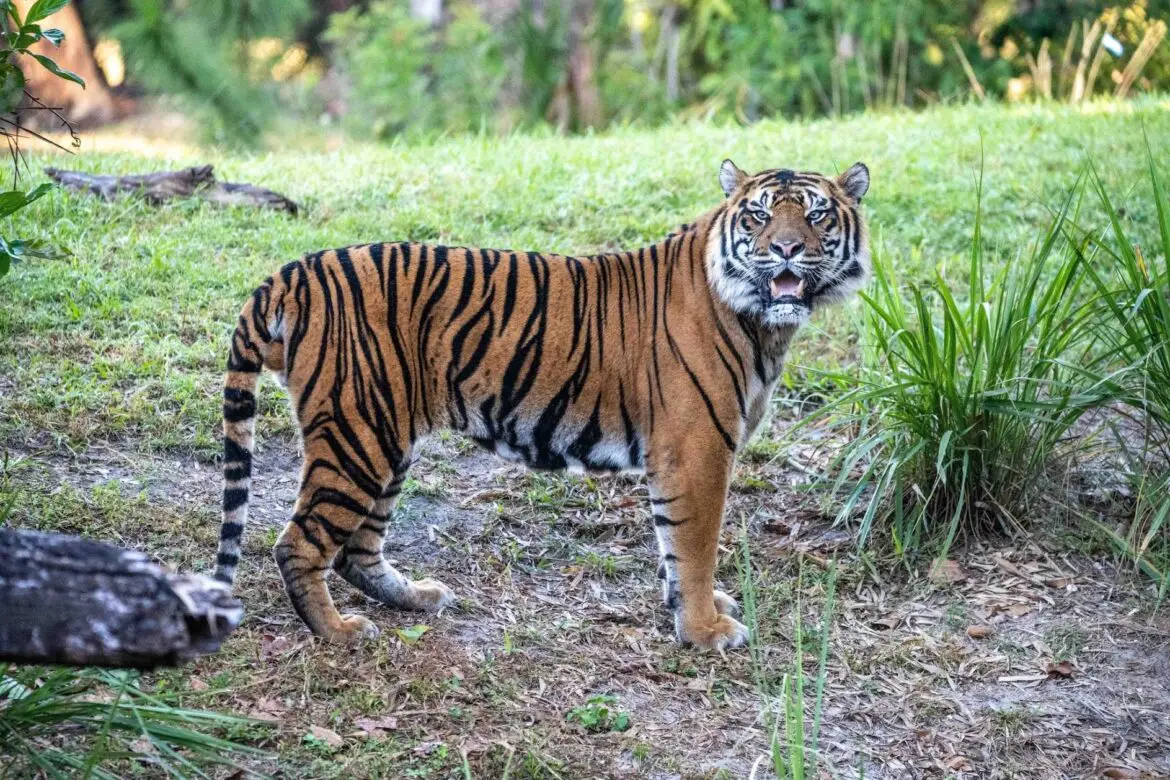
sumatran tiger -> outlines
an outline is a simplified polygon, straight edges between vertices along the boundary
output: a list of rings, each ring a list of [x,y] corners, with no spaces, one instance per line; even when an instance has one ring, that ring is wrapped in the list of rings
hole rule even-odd
[[[257,382],[265,366],[284,384],[304,442],[299,495],[291,519],[275,543],[274,554],[294,609],[313,632],[332,641],[377,634],[366,617],[339,614],[325,582],[330,568],[366,595],[397,609],[439,610],[456,600],[451,590],[436,579],[408,580],[383,558],[383,541],[418,438],[442,428],[461,432],[492,451],[533,468],[645,473],[660,555],[658,572],[678,640],[711,650],[742,645],[750,636],[731,597],[715,589],[717,550],[733,458],[762,420],[792,337],[814,310],[859,290],[870,273],[867,228],[858,207],[869,186],[869,170],[859,162],[837,177],[777,168],[749,176],[727,159],[718,174],[726,198],[720,205],[651,247],[585,257],[385,242],[320,252],[286,265],[257,289],[243,308],[233,335],[224,390],[224,512],[215,576],[231,584],[238,564],[249,498]]]

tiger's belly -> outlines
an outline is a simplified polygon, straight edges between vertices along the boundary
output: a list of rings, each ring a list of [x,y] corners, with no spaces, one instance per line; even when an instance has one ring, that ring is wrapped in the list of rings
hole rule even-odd
[[[562,422],[553,429],[541,425],[542,420],[513,420],[501,426],[487,424],[483,419],[473,415],[461,432],[486,449],[512,462],[518,462],[539,470],[565,470],[575,473],[627,473],[640,474],[644,472],[644,450],[640,436],[632,431],[607,432],[592,419],[578,424]]]

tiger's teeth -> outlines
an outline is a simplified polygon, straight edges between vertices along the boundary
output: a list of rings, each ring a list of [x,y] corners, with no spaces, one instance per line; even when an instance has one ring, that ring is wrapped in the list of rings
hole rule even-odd
[[[799,282],[795,292],[795,297],[803,299],[804,295],[805,287],[805,280],[802,278]]]

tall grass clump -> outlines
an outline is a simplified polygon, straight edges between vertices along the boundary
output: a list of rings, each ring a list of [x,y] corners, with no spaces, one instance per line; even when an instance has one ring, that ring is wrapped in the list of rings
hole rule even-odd
[[[939,268],[928,282],[903,288],[885,251],[875,251],[876,284],[865,297],[864,341],[868,350],[854,388],[826,406],[815,419],[828,419],[851,439],[828,470],[834,494],[842,498],[840,519],[860,518],[859,543],[864,545],[877,531],[888,537],[899,556],[927,546],[942,556],[958,534],[995,526],[1014,528],[1025,514],[1036,487],[1073,426],[1086,410],[1101,403],[1110,386],[1083,367],[1092,343],[1091,310],[1084,305],[1085,278],[1078,250],[1067,241],[1061,228],[1084,189],[1079,185],[1068,197],[1041,238],[1019,258],[995,268],[984,252],[978,201],[965,287],[953,284]]]
[[[1094,174],[1090,178],[1095,192],[1110,220],[1106,231],[1084,234],[1082,262],[1097,294],[1098,334],[1104,348],[1101,352],[1102,371],[1114,369],[1122,390],[1123,412],[1131,423],[1126,430],[1117,429],[1117,442],[1132,464],[1130,476],[1135,480],[1137,499],[1134,520],[1122,534],[1113,533],[1114,540],[1139,566],[1158,581],[1164,594],[1170,584],[1170,367],[1170,209],[1148,144],[1149,174],[1158,222],[1157,246],[1145,250],[1128,235],[1100,178]]]
[[[141,690],[133,673],[101,670],[52,669],[0,665],[0,768],[0,776],[64,778],[85,777],[112,780],[132,774],[152,777],[203,778],[214,776],[213,767],[232,768],[253,775],[238,763],[243,757],[266,757],[265,752],[214,734],[218,731],[243,729],[255,722],[243,718],[174,706],[170,701]]]

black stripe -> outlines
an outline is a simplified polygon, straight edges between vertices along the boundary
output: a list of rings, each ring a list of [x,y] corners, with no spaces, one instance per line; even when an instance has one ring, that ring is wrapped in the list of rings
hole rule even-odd
[[[234,511],[247,503],[249,496],[249,490],[242,488],[229,488],[224,490],[223,499],[223,510],[226,512]]]
[[[668,526],[673,527],[681,525],[687,521],[687,519],[677,520],[673,520],[663,514],[654,513],[653,515],[654,525],[658,527]]]

